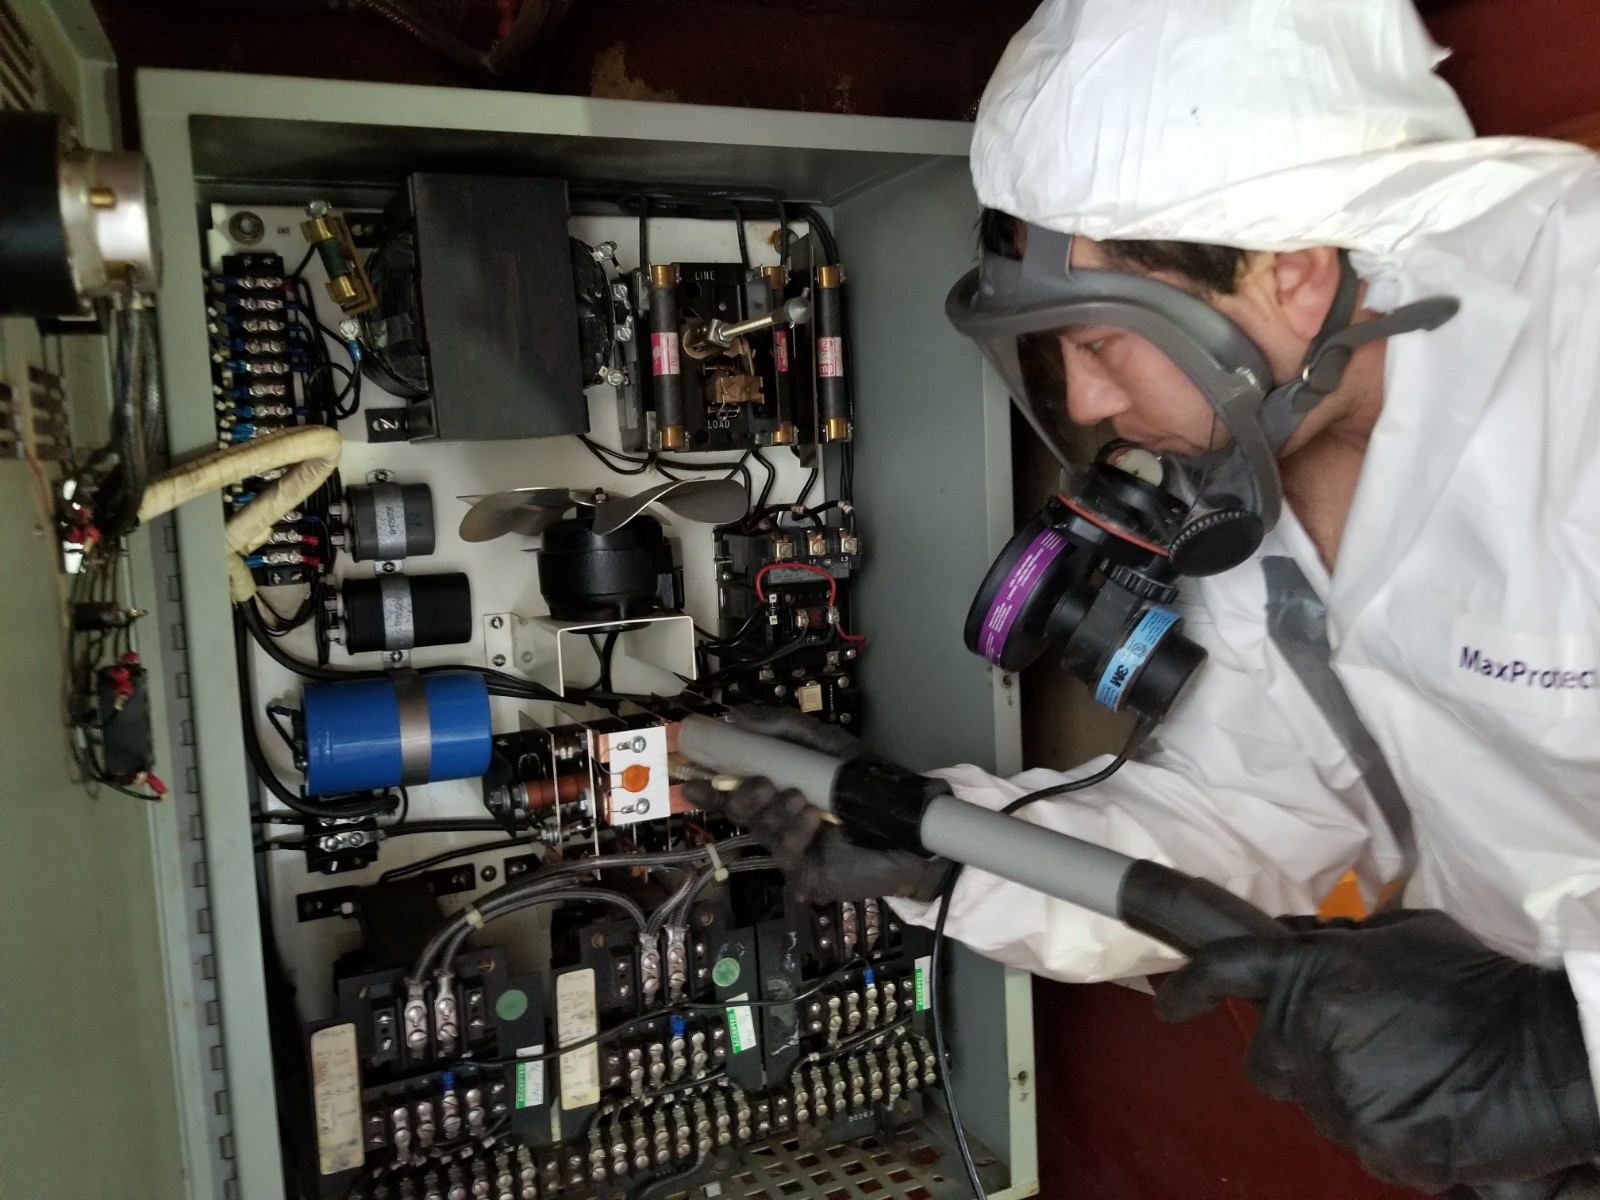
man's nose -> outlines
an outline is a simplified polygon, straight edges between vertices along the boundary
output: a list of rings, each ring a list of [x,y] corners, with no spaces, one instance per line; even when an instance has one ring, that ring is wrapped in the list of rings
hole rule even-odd
[[[1127,394],[1089,354],[1073,347],[1063,345],[1067,412],[1070,420],[1078,426],[1088,426],[1117,417],[1129,410],[1130,400]]]

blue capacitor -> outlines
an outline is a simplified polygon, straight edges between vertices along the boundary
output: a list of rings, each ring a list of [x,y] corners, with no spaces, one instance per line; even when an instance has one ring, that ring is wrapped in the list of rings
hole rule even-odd
[[[490,765],[491,731],[488,695],[483,676],[470,672],[446,672],[424,676],[413,672],[395,672],[383,678],[305,684],[302,701],[307,743],[307,795],[321,796],[484,775]]]

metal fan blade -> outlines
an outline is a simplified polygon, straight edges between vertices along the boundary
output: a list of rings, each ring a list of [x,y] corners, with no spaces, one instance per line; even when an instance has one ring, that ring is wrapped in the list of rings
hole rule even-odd
[[[533,487],[506,491],[478,497],[459,497],[474,502],[461,521],[459,535],[464,541],[479,542],[491,540],[513,532],[535,537],[577,504],[594,504],[593,493],[552,487]]]
[[[690,520],[719,523],[736,520],[746,512],[746,495],[744,487],[737,481],[725,479],[711,480],[698,479],[668,482],[631,497],[611,496],[596,507],[593,529],[598,534],[609,533],[627,523],[652,503],[658,502]]]

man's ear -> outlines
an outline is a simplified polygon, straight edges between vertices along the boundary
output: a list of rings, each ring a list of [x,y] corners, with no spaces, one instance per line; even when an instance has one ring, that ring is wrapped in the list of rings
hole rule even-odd
[[[1339,252],[1336,248],[1323,246],[1275,253],[1271,268],[1276,302],[1288,326],[1296,336],[1309,341],[1319,332],[1336,296],[1340,280]]]

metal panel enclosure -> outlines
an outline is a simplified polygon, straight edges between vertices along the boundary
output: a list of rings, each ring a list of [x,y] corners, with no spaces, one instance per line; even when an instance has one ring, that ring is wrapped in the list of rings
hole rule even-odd
[[[976,206],[965,178],[967,126],[948,124],[191,73],[148,72],[139,79],[140,122],[158,193],[167,276],[160,300],[173,456],[188,455],[215,442],[197,214],[216,201],[302,198],[312,186],[336,203],[376,203],[418,171],[541,175],[572,180],[650,179],[771,186],[832,212],[851,271],[848,317],[860,362],[858,482],[880,512],[882,556],[860,593],[883,637],[868,686],[876,706],[875,742],[920,767],[960,757],[1003,771],[1018,765],[1018,722],[1009,684],[966,653],[958,615],[1011,522],[1006,409],[974,350],[943,323],[943,293],[967,262]],[[228,1194],[250,1199],[283,1196],[252,835],[246,797],[250,783],[240,734],[220,506],[201,503],[176,513],[183,639],[190,660],[206,664],[186,680],[198,766],[193,780],[204,836],[204,864],[227,1092],[219,1101],[231,1121]],[[1025,975],[963,961],[952,986],[963,1012],[984,1020],[957,1019],[957,1080],[972,1127],[1010,1163],[1011,1186],[996,1196],[1019,1197],[1037,1192],[1031,1088],[1031,1011]],[[190,1178],[190,1195],[214,1195],[207,1180]]]

